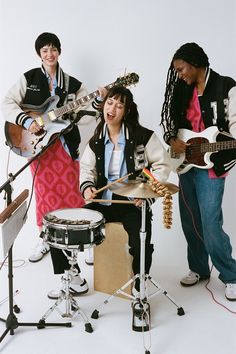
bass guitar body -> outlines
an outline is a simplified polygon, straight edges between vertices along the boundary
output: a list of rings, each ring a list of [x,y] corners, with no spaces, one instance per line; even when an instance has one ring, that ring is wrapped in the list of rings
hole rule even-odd
[[[179,154],[175,154],[170,147],[169,152],[172,166],[174,171],[180,174],[186,173],[188,171],[193,167],[196,167],[202,169],[208,169],[213,167],[213,163],[210,158],[211,154],[216,151],[213,148],[216,141],[217,135],[220,133],[216,126],[212,126],[203,131],[199,133],[194,132],[186,129],[179,129],[178,134],[178,138],[183,141],[189,144],[186,148],[185,153]]]

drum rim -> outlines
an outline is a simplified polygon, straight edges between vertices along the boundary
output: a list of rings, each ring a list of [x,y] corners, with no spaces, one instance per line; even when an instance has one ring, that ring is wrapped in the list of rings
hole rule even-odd
[[[65,208],[63,209],[57,209],[47,213],[43,216],[43,224],[45,227],[49,225],[55,229],[62,230],[68,230],[66,229],[73,230],[86,230],[93,229],[93,228],[105,223],[105,219],[102,213],[101,212],[90,209],[84,208]],[[79,225],[74,224],[56,223],[52,221],[50,221],[46,219],[47,215],[55,213],[58,211],[69,210],[81,210],[81,209],[94,212],[95,213],[100,215],[102,219],[95,221],[93,221],[88,224],[77,224]],[[73,222],[73,220],[67,220]]]

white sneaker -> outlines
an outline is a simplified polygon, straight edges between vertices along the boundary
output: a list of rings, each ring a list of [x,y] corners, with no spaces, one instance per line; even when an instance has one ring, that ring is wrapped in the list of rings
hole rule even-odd
[[[29,257],[29,261],[32,262],[37,262],[41,260],[50,250],[50,248],[48,244],[46,242],[41,239],[40,239],[34,250],[32,255]]]
[[[230,301],[236,301],[236,283],[227,283],[226,286],[225,293],[225,297]]]
[[[198,283],[199,281],[209,279],[209,276],[201,276],[197,273],[192,271],[190,271],[187,276],[186,276],[180,280],[180,284],[185,287],[192,286]]]
[[[72,280],[70,284],[69,290],[71,295],[74,296],[78,296],[87,293],[89,289],[87,282],[85,279],[81,279],[80,275],[77,275],[72,277]],[[52,290],[47,294],[48,298],[57,300],[59,297],[60,293],[62,289],[60,288],[61,289]]]

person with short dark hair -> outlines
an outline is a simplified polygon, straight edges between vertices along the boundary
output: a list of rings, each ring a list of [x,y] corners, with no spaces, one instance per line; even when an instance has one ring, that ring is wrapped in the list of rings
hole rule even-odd
[[[227,299],[232,301],[236,300],[236,261],[232,256],[232,248],[229,237],[222,228],[223,222],[222,202],[224,191],[225,180],[229,170],[236,164],[236,150],[220,150],[212,154],[208,160],[204,151],[215,151],[213,150],[201,150],[200,146],[205,149],[201,139],[206,135],[204,142],[206,142],[210,131],[216,131],[217,140],[229,140],[236,137],[236,109],[234,104],[236,97],[236,82],[232,78],[220,75],[210,68],[208,57],[202,48],[197,43],[186,43],[175,52],[168,71],[165,94],[165,98],[162,109],[162,118],[161,123],[164,133],[163,138],[170,146],[173,156],[181,162],[177,169],[179,173],[179,206],[182,226],[187,242],[187,255],[190,273],[179,282],[184,286],[192,286],[205,279],[210,278],[209,256],[212,263],[219,273],[219,278],[225,285],[225,295]],[[189,132],[191,138],[187,139]]]
[[[28,71],[23,74],[18,81],[7,93],[3,101],[2,108],[3,114],[6,120],[10,122],[23,127],[33,134],[39,134],[43,127],[30,114],[22,109],[22,104],[27,105],[40,106],[50,97],[55,95],[59,96],[59,101],[57,107],[63,106],[70,102],[86,96],[88,94],[82,82],[64,72],[60,66],[58,60],[61,53],[61,44],[59,38],[53,33],[44,32],[38,36],[35,42],[35,49],[41,61],[41,67],[35,68]],[[79,189],[79,175],[80,171],[79,154],[80,134],[77,124],[70,131],[63,135],[53,144],[37,159],[30,164],[31,171],[34,179],[34,189],[36,201],[36,212],[37,224],[41,230],[44,216],[49,212],[59,209],[72,208],[79,208],[83,206],[84,202]],[[72,277],[71,290],[73,294],[77,295],[88,291],[88,285],[85,279],[82,279],[79,274]],[[29,257],[29,261],[34,262],[40,261],[49,251],[49,245],[41,239],[33,254]],[[70,268],[68,262],[58,265],[57,260],[54,254],[62,251],[51,247],[51,253],[53,264],[55,274],[59,274]],[[68,126],[73,118],[73,114],[63,115],[63,119],[68,120]],[[51,298],[57,298],[59,291],[51,291],[48,296]],[[84,109],[89,105],[86,103],[78,107]],[[79,267],[77,267],[78,273],[80,273]]]

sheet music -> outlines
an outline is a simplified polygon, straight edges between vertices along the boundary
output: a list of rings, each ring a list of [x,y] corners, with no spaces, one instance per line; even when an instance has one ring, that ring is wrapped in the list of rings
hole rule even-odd
[[[0,255],[1,259],[5,258],[10,248],[14,242],[16,238],[24,224],[27,218],[23,219],[27,209],[27,203],[25,200],[14,212],[4,223],[0,224]]]

